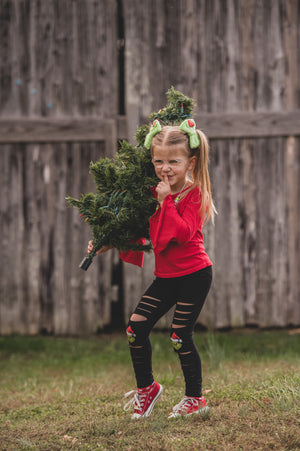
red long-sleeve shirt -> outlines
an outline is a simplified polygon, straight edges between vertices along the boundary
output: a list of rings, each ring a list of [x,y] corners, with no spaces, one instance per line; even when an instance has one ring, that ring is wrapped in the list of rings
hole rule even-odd
[[[154,274],[159,277],[164,278],[177,277],[186,275],[212,265],[212,263],[205,251],[203,242],[202,223],[200,216],[201,199],[201,195],[197,186],[185,195],[185,197],[175,206],[174,202],[176,195],[168,195],[165,199],[163,203],[150,218],[150,238],[152,243],[155,256],[155,269]],[[129,251],[121,253],[120,257],[125,261],[142,267],[143,263],[144,253],[135,251]]]

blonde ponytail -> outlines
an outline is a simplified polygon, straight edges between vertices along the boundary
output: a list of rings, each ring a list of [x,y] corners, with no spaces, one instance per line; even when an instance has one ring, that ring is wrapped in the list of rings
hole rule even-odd
[[[193,151],[193,155],[197,157],[197,160],[193,172],[193,180],[195,185],[199,185],[200,190],[202,197],[202,203],[200,211],[200,215],[203,222],[205,224],[211,219],[214,224],[214,217],[217,212],[215,208],[214,203],[212,197],[210,179],[208,167],[209,165],[209,145],[208,140],[205,134],[202,131],[198,130],[197,131],[201,141],[201,146]]]

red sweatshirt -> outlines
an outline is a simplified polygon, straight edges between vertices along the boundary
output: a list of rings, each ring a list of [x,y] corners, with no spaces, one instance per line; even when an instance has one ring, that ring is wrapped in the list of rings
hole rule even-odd
[[[168,195],[165,199],[161,208],[159,207],[149,220],[150,224],[150,238],[152,243],[155,256],[155,269],[154,273],[157,277],[166,278],[177,277],[187,275],[212,265],[212,263],[205,251],[203,243],[202,222],[200,217],[201,197],[198,187],[194,187],[175,207],[174,201],[177,195]],[[120,256],[122,260],[142,267],[143,263],[144,253],[136,251],[130,251],[126,252],[121,252]]]

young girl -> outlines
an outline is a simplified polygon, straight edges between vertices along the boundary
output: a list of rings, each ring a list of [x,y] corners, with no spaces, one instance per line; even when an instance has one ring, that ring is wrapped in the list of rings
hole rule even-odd
[[[208,169],[209,148],[206,136],[196,128],[194,120],[188,119],[179,126],[167,126],[161,127],[158,121],[154,122],[145,141],[145,146],[150,148],[152,159],[157,177],[161,180],[154,192],[158,203],[156,211],[150,219],[150,235],[155,256],[155,279],[141,299],[129,321],[127,331],[132,361],[137,383],[137,390],[127,393],[134,395],[124,408],[134,407],[133,420],[149,416],[163,389],[161,385],[153,379],[151,346],[149,335],[155,323],[175,305],[176,306],[171,328],[171,342],[179,358],[185,381],[185,396],[173,409],[169,416],[170,418],[208,411],[205,399],[202,395],[202,376],[200,356],[193,340],[193,330],[211,285],[212,275],[212,264],[204,249],[203,242],[202,225],[214,216],[215,211],[212,199]],[[121,252],[121,258],[127,262],[142,265],[143,253],[134,251]],[[92,251],[92,242],[89,242],[88,252]],[[105,252],[109,247],[104,247],[98,253]]]

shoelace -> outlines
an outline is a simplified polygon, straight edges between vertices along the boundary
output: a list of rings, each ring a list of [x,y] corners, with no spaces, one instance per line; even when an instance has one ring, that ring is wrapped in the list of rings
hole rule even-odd
[[[187,411],[190,406],[193,405],[197,405],[198,407],[199,403],[198,400],[195,399],[190,397],[184,397],[180,402],[180,403],[175,406],[174,405],[173,411],[174,413],[178,413],[181,411]]]
[[[147,394],[147,392],[143,393],[140,392],[140,393],[136,390],[132,390],[128,392],[123,396],[126,398],[133,394],[134,394],[132,398],[124,405],[124,409],[125,411],[129,410],[132,405],[134,404],[135,411],[136,410],[142,410],[143,405],[145,401]]]

